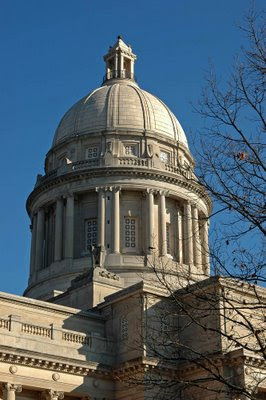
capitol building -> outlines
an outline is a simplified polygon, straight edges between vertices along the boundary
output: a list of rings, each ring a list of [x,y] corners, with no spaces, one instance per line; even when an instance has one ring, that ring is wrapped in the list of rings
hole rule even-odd
[[[31,224],[31,253],[28,285],[22,297],[0,292],[0,400],[60,399],[117,400],[175,399],[180,400],[238,400],[266,398],[266,367],[256,349],[256,333],[248,335],[242,321],[247,311],[245,307],[235,320],[228,316],[226,304],[249,304],[249,315],[259,297],[265,301],[265,289],[257,287],[256,293],[245,283],[210,276],[208,232],[212,203],[208,194],[194,173],[195,163],[182,127],[176,117],[162,100],[139,87],[134,74],[135,55],[120,36],[104,57],[106,68],[102,85],[81,99],[66,112],[56,129],[51,148],[46,155],[44,175],[39,174],[26,205]],[[262,317],[257,310],[248,319]],[[226,297],[217,295],[226,292]]]

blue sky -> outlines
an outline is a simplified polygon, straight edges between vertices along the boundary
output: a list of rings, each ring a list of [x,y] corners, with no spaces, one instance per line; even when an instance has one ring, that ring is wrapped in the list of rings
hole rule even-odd
[[[120,34],[125,42],[130,44],[137,55],[136,74],[141,87],[160,97],[174,112],[183,126],[190,141],[197,134],[202,122],[192,109],[191,102],[196,102],[199,97],[208,65],[211,60],[221,76],[228,74],[234,56],[246,42],[236,25],[250,5],[250,0],[163,0],[127,1],[107,0],[1,0],[0,29],[1,60],[0,69],[0,102],[1,118],[0,131],[2,147],[1,167],[0,248],[1,277],[0,290],[18,294],[22,293],[27,284],[30,242],[29,220],[25,210],[25,201],[35,182],[37,173],[43,173],[44,156],[50,147],[55,129],[64,112],[76,101],[90,91],[100,85],[104,74],[104,65],[102,57]],[[264,1],[256,0],[256,8],[262,8]]]

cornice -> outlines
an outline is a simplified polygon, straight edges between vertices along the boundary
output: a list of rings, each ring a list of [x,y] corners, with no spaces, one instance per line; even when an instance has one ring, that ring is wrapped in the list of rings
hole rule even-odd
[[[55,314],[59,314],[67,316],[74,316],[78,318],[85,319],[96,319],[104,321],[104,317],[96,313],[73,308],[65,306],[47,302],[45,301],[22,297],[22,296],[13,295],[0,292],[0,302],[4,302],[16,305],[20,304],[26,307],[51,312]]]
[[[8,363],[35,368],[71,374],[74,375],[105,377],[111,376],[112,370],[111,366],[91,361],[78,361],[65,357],[57,356],[53,358],[52,356],[47,357],[45,354],[36,352],[27,351],[18,348],[15,350],[8,347],[2,346],[0,348],[0,362]]]
[[[211,212],[212,204],[207,192],[200,186],[196,182],[192,182],[182,177],[170,172],[161,171],[138,167],[136,170],[131,167],[98,167],[96,168],[90,168],[89,170],[75,171],[49,179],[48,181],[43,183],[32,191],[27,200],[26,206],[29,214],[32,203],[36,197],[48,190],[62,184],[67,183],[74,182],[85,179],[89,179],[104,176],[104,177],[111,176],[119,176],[119,175],[132,177],[149,179],[166,182],[189,190],[198,195],[203,199],[204,199],[208,208],[209,212]]]

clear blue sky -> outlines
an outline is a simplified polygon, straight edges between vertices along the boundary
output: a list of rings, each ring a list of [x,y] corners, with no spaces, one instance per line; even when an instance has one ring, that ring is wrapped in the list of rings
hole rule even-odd
[[[0,102],[1,118],[0,131],[2,147],[1,165],[0,250],[1,279],[0,290],[18,294],[22,293],[27,284],[30,242],[29,220],[25,210],[25,201],[35,182],[37,173],[43,173],[44,156],[50,147],[55,129],[64,112],[78,99],[101,84],[104,68],[102,57],[120,34],[125,42],[130,44],[137,55],[136,74],[141,87],[157,95],[166,102],[179,119],[188,135],[188,139],[195,135],[201,123],[200,119],[192,111],[190,103],[196,101],[204,84],[204,75],[208,67],[208,62],[212,60],[221,75],[228,73],[234,55],[246,42],[236,26],[250,4],[250,0],[141,0],[132,1],[102,0],[1,0],[0,27],[1,58],[0,69]],[[256,0],[257,8],[262,8],[264,1]]]

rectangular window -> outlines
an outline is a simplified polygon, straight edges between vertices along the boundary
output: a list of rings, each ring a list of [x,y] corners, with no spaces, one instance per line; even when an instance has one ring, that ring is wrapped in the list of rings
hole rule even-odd
[[[125,217],[124,222],[124,238],[125,242],[124,244],[125,250],[132,251],[136,251],[137,243],[137,223],[136,218],[132,217]]]
[[[166,152],[161,150],[160,153],[160,160],[165,163],[169,164],[170,162],[170,153]]]
[[[120,323],[120,334],[121,340],[127,340],[128,338],[128,321],[126,317],[125,316],[121,316]]]
[[[95,159],[99,157],[99,147],[97,146],[91,146],[86,149],[86,159]]]
[[[135,156],[139,155],[137,153],[137,145],[135,144],[128,144],[124,146],[125,150],[125,155],[130,156]]]
[[[171,254],[170,241],[170,225],[168,222],[166,225],[166,240],[167,254]]]
[[[97,219],[89,219],[85,221],[85,244],[86,250],[90,250],[91,246],[97,244]]]

